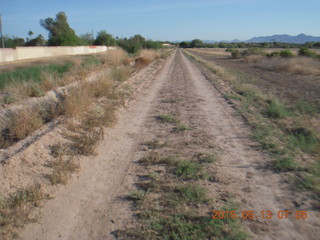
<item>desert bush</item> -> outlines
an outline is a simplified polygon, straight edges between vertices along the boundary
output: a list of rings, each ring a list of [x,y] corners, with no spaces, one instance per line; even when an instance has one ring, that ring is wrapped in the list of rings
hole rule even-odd
[[[239,50],[233,50],[231,53],[232,58],[236,59],[241,58],[242,54],[241,53]]]
[[[286,49],[284,51],[283,49],[280,53],[280,56],[283,57],[294,57],[294,55],[290,50]]]
[[[249,48],[241,52],[242,56],[258,55],[264,55],[262,56],[266,55],[264,51],[262,49],[255,47],[251,48]]]
[[[317,53],[313,51],[306,47],[301,47],[303,48],[300,48],[298,52],[299,56],[312,57],[317,57]]]
[[[280,52],[279,51],[276,51],[269,53],[265,56],[270,57],[279,57],[280,56]]]

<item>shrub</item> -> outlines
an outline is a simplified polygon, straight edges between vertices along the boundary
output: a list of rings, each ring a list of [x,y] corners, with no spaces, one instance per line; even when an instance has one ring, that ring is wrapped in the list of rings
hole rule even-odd
[[[313,51],[312,52],[309,48],[305,47],[301,47],[303,48],[300,48],[298,52],[299,56],[314,57],[318,56],[317,55],[317,53]]]
[[[249,49],[242,51],[242,56],[257,55],[266,55],[264,51],[262,49],[255,47],[251,48],[247,48]]]
[[[242,55],[239,50],[233,50],[231,53],[232,58],[237,59],[241,57]]]
[[[278,54],[282,57],[294,57],[294,55],[290,50],[286,49],[282,51]]]
[[[280,52],[279,51],[276,51],[269,53],[265,56],[270,57],[279,57],[280,56]]]

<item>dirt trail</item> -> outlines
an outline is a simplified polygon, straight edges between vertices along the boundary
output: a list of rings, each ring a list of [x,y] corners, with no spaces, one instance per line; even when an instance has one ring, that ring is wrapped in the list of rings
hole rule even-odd
[[[241,119],[207,80],[202,75],[194,64],[192,63],[178,50],[170,58],[159,74],[145,83],[138,97],[129,104],[127,108],[119,114],[119,120],[116,126],[110,129],[106,133],[104,142],[99,147],[97,156],[84,159],[81,164],[82,168],[81,172],[66,185],[59,190],[55,198],[47,202],[42,211],[42,217],[38,223],[29,224],[20,235],[24,239],[114,239],[111,232],[123,227],[131,225],[134,221],[129,203],[122,198],[134,188],[134,184],[138,181],[141,168],[136,161],[148,151],[143,143],[157,139],[164,140],[170,142],[170,148],[164,148],[160,151],[168,153],[174,150],[186,155],[191,155],[197,152],[206,151],[213,151],[218,154],[218,161],[210,166],[208,171],[215,181],[208,182],[207,187],[212,197],[224,193],[233,194],[235,201],[241,202],[241,209],[246,211],[253,210],[257,213],[261,211],[271,211],[275,214],[278,210],[295,210],[294,202],[286,185],[279,176],[265,168],[267,160],[259,151],[255,150],[256,144],[249,139],[249,130],[243,123]],[[297,220],[293,219],[281,220],[274,217],[269,220],[242,220],[253,239],[316,239],[320,226],[316,224],[319,220],[315,212],[309,211],[307,220]],[[173,132],[169,125],[160,125],[154,117],[163,113],[177,113],[180,120],[190,126],[193,130],[177,134]],[[179,104],[163,104],[163,100],[179,99]]]

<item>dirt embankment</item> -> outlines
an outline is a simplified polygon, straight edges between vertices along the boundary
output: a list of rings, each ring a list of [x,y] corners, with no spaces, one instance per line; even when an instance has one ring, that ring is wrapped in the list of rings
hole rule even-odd
[[[136,218],[137,210],[126,198],[130,192],[135,190],[146,174],[155,174],[181,185],[195,184],[205,188],[213,204],[200,209],[199,205],[188,206],[191,211],[193,207],[198,212],[207,215],[207,221],[214,221],[210,212],[216,210],[220,211],[222,206],[231,199],[240,205],[239,211],[253,211],[258,218],[241,220],[241,224],[253,239],[317,239],[319,217],[318,212],[307,209],[301,209],[297,206],[288,187],[281,177],[266,167],[269,159],[255,148],[257,144],[250,140],[248,128],[230,105],[224,100],[211,83],[204,78],[196,66],[192,63],[178,50],[171,56],[162,69],[150,67],[129,81],[129,86],[136,90],[135,98],[118,114],[119,120],[115,126],[106,130],[103,143],[99,146],[96,156],[81,159],[81,171],[75,175],[67,185],[54,189],[54,199],[48,201],[39,213],[41,217],[38,222],[30,224],[22,231],[21,238],[27,239],[114,239],[114,231],[127,228],[133,228],[141,223]],[[205,166],[207,177],[198,181],[167,177],[172,173],[167,171],[161,166],[144,167],[139,160],[154,151],[161,156],[178,155],[196,164],[201,154],[206,153],[216,155],[216,161]],[[43,141],[35,144],[15,160],[26,175],[33,175],[34,166],[45,170],[44,153],[39,149],[46,148]],[[277,212],[285,210],[293,212],[297,210],[308,210],[308,219],[295,219],[292,213],[288,219],[278,219]],[[273,215],[272,219],[262,219],[261,211],[271,211]],[[150,232],[159,238],[162,233],[154,231],[151,227]],[[47,137],[47,141],[56,141],[53,135]],[[43,161],[31,160],[31,155]],[[157,196],[162,192],[154,194],[151,190],[145,194],[153,194]],[[29,173],[25,172],[25,166],[29,166]],[[12,165],[11,172],[17,167]],[[158,120],[166,120],[167,124]],[[5,182],[10,178],[8,174]]]

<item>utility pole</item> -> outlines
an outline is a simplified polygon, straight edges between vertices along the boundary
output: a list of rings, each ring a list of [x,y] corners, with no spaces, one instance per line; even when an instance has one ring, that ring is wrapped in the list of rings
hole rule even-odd
[[[94,45],[94,32],[92,28],[92,45]]]
[[[0,15],[0,32],[1,36],[2,48],[5,48],[4,41],[4,39],[2,29],[2,22],[1,13]]]

